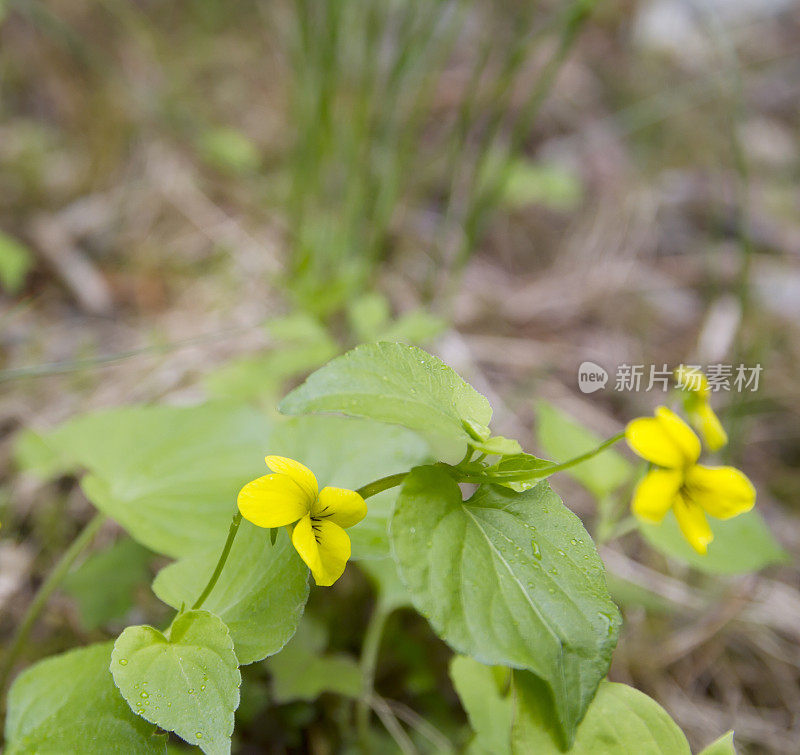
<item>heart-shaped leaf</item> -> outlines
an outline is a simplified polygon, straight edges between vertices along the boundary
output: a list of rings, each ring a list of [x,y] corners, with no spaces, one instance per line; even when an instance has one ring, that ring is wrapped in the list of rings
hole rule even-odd
[[[559,721],[569,741],[609,666],[620,623],[619,612],[609,597],[602,564],[592,541],[579,520],[544,482],[521,494],[499,486],[483,486],[465,503],[457,484],[442,470],[432,466],[415,468],[405,480],[391,524],[392,547],[416,608],[428,618],[436,632],[458,652],[469,654],[484,663],[531,670],[549,685]]]
[[[475,440],[465,427],[472,423],[487,426],[493,413],[487,399],[468,384],[453,370],[438,359],[418,348],[399,343],[380,342],[360,346],[337,358],[315,372],[300,386],[286,396],[280,405],[280,411],[289,414],[331,412],[369,418],[403,426],[419,432],[452,449],[454,444],[463,452],[466,444]]]
[[[230,751],[230,739],[234,725],[234,712],[238,706],[241,678],[229,631],[221,620],[207,611],[198,610],[185,612],[176,618],[166,635],[151,626],[135,626],[127,628],[115,642],[111,660],[111,670],[115,683],[132,710],[145,719],[181,737],[210,755],[227,755]]]
[[[6,755],[29,755],[33,753],[80,753],[87,755],[105,755],[113,752],[146,755],[166,755],[166,737],[156,734],[154,725],[134,715],[115,686],[108,668],[113,644],[109,642],[77,649],[45,659],[25,670],[15,679],[8,696],[8,711],[5,724]]]

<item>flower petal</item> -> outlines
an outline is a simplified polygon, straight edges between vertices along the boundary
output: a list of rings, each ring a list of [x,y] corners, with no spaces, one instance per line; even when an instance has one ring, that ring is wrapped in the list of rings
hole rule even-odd
[[[686,462],[690,464],[696,462],[701,453],[701,444],[699,439],[692,429],[675,412],[664,406],[658,406],[655,411],[656,417],[665,431],[680,450]]]
[[[690,427],[672,411],[663,406],[657,408],[653,418],[638,418],[628,424],[625,431],[626,440],[633,451],[646,460],[666,468],[678,468],[696,461],[701,451],[700,441]]]
[[[648,461],[666,468],[678,468],[682,465],[683,457],[679,450],[664,431],[657,419],[648,417],[634,419],[626,425],[625,434],[626,440],[629,446],[635,453]]]
[[[703,555],[707,554],[707,546],[714,538],[702,508],[697,504],[682,495],[678,495],[673,506],[674,513],[682,533],[694,550]]]
[[[683,474],[681,470],[652,470],[640,481],[634,493],[632,504],[632,511],[638,517],[650,522],[659,523],[673,504],[683,481]]]
[[[367,515],[367,506],[361,495],[351,490],[333,487],[326,487],[321,490],[311,512],[315,517],[333,522],[343,528],[351,527],[361,521]]]
[[[265,462],[271,471],[288,476],[290,478],[305,491],[308,497],[313,501],[316,497],[318,493],[318,484],[315,476],[311,470],[304,465],[290,458],[278,456],[265,456]]]
[[[709,450],[716,451],[723,447],[728,441],[728,437],[717,416],[711,407],[707,402],[703,401],[698,403],[689,411],[688,411],[690,422],[700,434]]]
[[[310,515],[307,515],[298,521],[292,532],[292,542],[298,553],[309,568],[313,571],[319,569],[320,565],[319,549],[314,530],[313,531]]]
[[[756,491],[749,479],[738,469],[731,467],[710,467],[695,465],[686,472],[686,483],[688,495],[710,515],[720,519],[727,519],[753,509],[756,497]]]
[[[344,530],[338,525],[328,520],[312,520],[310,516],[305,516],[297,523],[292,534],[292,542],[297,551],[311,571],[318,586],[331,586],[342,574],[351,553],[350,539]]]
[[[256,479],[250,482],[241,489],[237,498],[237,505],[243,517],[259,527],[270,528],[291,524],[308,513],[312,502],[304,491],[288,476],[281,474],[271,474]]]

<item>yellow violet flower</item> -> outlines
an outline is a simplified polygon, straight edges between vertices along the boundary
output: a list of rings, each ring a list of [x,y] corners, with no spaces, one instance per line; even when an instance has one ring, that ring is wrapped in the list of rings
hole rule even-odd
[[[660,468],[651,471],[641,480],[634,493],[632,504],[633,513],[643,520],[659,523],[671,507],[685,538],[698,553],[705,554],[713,536],[705,514],[721,519],[727,519],[750,510],[755,502],[756,492],[750,480],[740,471],[732,467],[710,467],[697,464],[701,451],[700,440],[690,427],[669,408],[661,406],[656,409],[654,417],[638,418],[629,423],[625,432],[626,439],[633,452]]]
[[[709,450],[715,451],[727,444],[728,437],[718,418],[709,403],[710,387],[704,374],[697,368],[681,365],[675,372],[675,377],[683,395],[683,404],[691,425],[699,432]]]
[[[238,508],[244,518],[259,527],[270,528],[292,525],[292,544],[313,574],[316,584],[320,586],[331,586],[342,574],[351,553],[350,539],[344,530],[356,524],[366,516],[367,509],[364,499],[355,491],[334,487],[325,487],[320,491],[315,476],[306,466],[289,458],[277,456],[266,456],[266,464],[273,473],[257,478],[243,487],[237,498]]]

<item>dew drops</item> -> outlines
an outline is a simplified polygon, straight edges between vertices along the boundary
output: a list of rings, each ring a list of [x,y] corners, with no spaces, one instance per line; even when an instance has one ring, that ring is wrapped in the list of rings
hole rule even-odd
[[[194,694],[195,691],[194,688],[189,688],[188,690],[188,694]]]
[[[143,691],[140,694],[140,696],[144,699],[145,699],[149,698],[149,694],[147,692]]]
[[[203,685],[200,686],[200,690],[203,691],[204,691],[206,687],[207,686],[203,684]]]
[[[542,558],[541,550],[537,542],[533,538],[531,541],[531,545],[533,556],[538,559]]]
[[[123,658],[124,659],[119,659],[119,663],[121,666],[125,666],[128,664],[128,660]]]
[[[570,541],[573,546],[578,545],[578,541],[576,538],[572,538],[571,541]]]
[[[556,575],[559,573],[557,568],[554,567],[549,570],[551,574]]]
[[[558,554],[563,557],[566,557],[566,553],[564,550],[560,549],[558,549]]]
[[[201,732],[196,732],[195,736],[197,737],[195,738],[202,739],[203,737],[203,733]]]

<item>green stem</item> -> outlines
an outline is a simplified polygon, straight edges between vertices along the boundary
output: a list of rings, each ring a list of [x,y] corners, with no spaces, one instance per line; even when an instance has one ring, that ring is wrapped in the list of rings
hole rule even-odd
[[[393,487],[400,485],[408,474],[408,472],[403,472],[382,478],[367,484],[355,491],[364,499],[368,498]]]
[[[242,520],[242,514],[237,511],[232,520],[227,538],[220,557],[208,583],[203,591],[192,607],[192,611],[201,607],[215,586],[223,570],[225,564],[229,555],[235,538]]]
[[[18,654],[24,646],[33,627],[51,595],[55,591],[80,555],[90,544],[96,534],[106,519],[105,514],[97,513],[86,525],[64,553],[39,588],[16,631],[13,639],[0,668],[0,694],[4,690]]]
[[[536,475],[531,471],[514,471],[508,472],[492,471],[485,475],[471,475],[469,473],[459,474],[458,482],[475,483],[508,482],[525,481],[536,479],[543,479],[555,473],[568,469],[591,459],[622,439],[624,439],[624,431],[613,436],[593,449],[570,460],[560,463],[554,463],[549,466],[542,467]],[[458,474],[462,471],[456,467],[449,468]]]
[[[374,682],[380,645],[387,618],[392,611],[379,600],[371,616],[365,632],[360,661],[360,667],[362,679],[362,691],[361,696],[357,703],[356,716],[356,721],[359,739],[364,752],[369,752],[369,730],[370,704],[374,690]]]
[[[621,440],[625,437],[625,432],[621,431],[599,445],[595,448],[585,453],[565,462],[555,465],[548,470],[548,474],[550,474],[568,469],[592,458]]]

